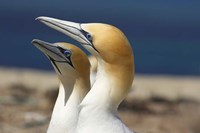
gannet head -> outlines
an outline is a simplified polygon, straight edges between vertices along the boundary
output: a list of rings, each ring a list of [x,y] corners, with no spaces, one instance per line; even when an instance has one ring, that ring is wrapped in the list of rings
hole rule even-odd
[[[120,99],[124,99],[121,97],[124,97],[127,92],[132,84],[133,79],[134,75],[134,65],[133,52],[130,44],[128,40],[121,30],[111,25],[99,23],[90,23],[82,24],[66,21],[53,18],[45,17],[38,17],[37,20],[38,20],[50,27],[59,31],[69,36],[77,41],[83,46],[92,54],[97,58],[98,62],[98,71],[97,76],[99,72],[103,73],[104,71],[106,76],[103,77],[109,77],[116,84],[119,89],[118,94],[115,93],[115,95],[119,95]]]
[[[38,20],[50,27],[59,31],[71,37],[76,40],[81,44],[90,52],[97,57],[101,57],[104,61],[109,62],[115,63],[119,62],[121,63],[126,60],[121,60],[120,58],[124,56],[126,57],[134,55],[132,53],[132,49],[125,35],[117,28],[111,25],[99,23],[91,23],[83,24],[67,21],[57,19],[48,17],[39,17],[35,19]]]
[[[90,64],[88,59],[85,53],[79,48],[73,45],[68,43],[60,42],[52,44],[47,42],[36,39],[35,38],[32,42],[35,46],[43,52],[49,59],[54,67],[54,68],[61,79],[61,81],[64,80],[70,80],[68,79],[64,79],[67,77],[74,79],[75,79],[80,77],[89,79],[90,69]]]

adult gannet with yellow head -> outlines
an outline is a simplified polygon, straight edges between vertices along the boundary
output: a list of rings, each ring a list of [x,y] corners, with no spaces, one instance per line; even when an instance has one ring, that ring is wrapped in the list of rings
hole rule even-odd
[[[88,59],[84,52],[77,47],[68,43],[60,43],[50,44],[50,43],[39,40],[33,40],[32,43],[39,49],[48,57],[55,69],[58,76],[61,81],[62,84],[60,85],[59,92],[54,108],[49,126],[47,132],[48,133],[74,133],[75,131],[78,119],[79,108],[79,104],[80,104],[82,100],[88,92],[90,88],[90,64]]]
[[[77,133],[127,133],[132,132],[120,119],[117,114],[117,109],[119,105],[126,96],[132,84],[134,76],[134,59],[132,49],[130,44],[128,40],[124,34],[117,28],[113,26],[107,24],[97,23],[92,23],[82,24],[61,20],[56,19],[47,17],[38,17],[37,19],[50,27],[59,31],[71,37],[79,42],[83,46],[92,54],[97,58],[98,64],[97,71],[96,80],[88,94],[84,98],[80,105],[80,110],[78,124],[76,129]]]

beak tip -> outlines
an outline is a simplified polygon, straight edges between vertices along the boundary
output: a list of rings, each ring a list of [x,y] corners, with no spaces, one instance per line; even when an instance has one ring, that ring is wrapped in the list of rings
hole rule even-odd
[[[41,21],[45,18],[48,18],[44,16],[40,16],[40,17],[35,18],[35,20]]]
[[[35,20],[40,20],[41,18],[42,17],[39,17],[35,18]]]
[[[30,42],[33,44],[35,43],[36,39],[34,39]]]
[[[34,39],[30,42],[34,45],[40,41],[41,40],[35,39]]]

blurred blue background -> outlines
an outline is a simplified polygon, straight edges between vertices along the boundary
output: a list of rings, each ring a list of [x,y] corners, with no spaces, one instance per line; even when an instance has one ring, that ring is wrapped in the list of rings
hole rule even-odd
[[[47,58],[37,49],[30,43],[33,38],[41,39],[45,41],[53,42],[64,41],[79,44],[71,39],[60,33],[51,29],[37,21],[33,20],[39,16],[47,16],[77,22],[99,22],[112,24],[119,28],[126,34],[134,49],[136,69],[136,73],[151,74],[190,75],[200,75],[200,1],[196,0],[177,0],[169,1],[161,0],[151,1],[147,0],[135,1],[128,1],[118,2],[115,0],[108,0],[95,1],[93,0],[81,1],[73,0],[75,1],[60,0],[56,1],[50,0],[36,0],[32,1],[22,0],[19,1],[3,0],[0,5],[0,66],[9,67],[32,68],[53,70]]]

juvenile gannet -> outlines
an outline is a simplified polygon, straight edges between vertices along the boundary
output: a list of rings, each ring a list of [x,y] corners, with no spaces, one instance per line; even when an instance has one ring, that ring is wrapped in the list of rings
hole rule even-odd
[[[55,104],[52,115],[50,123],[48,128],[47,133],[74,133],[76,128],[78,117],[79,108],[78,107],[82,100],[90,89],[90,81],[89,77],[90,71],[90,64],[88,59],[84,52],[77,47],[68,43],[58,43],[52,44],[39,40],[33,40],[32,43],[39,49],[48,57],[52,64],[62,84],[60,84],[58,97]]]
[[[76,131],[79,133],[127,133],[132,132],[120,119],[117,114],[117,109],[119,105],[126,96],[132,84],[134,76],[134,59],[132,49],[130,44],[128,40],[124,34],[117,28],[113,26],[107,24],[97,23],[92,23],[82,24],[61,20],[56,19],[47,17],[39,17],[37,19],[50,27],[59,31],[71,37],[76,40],[80,43],[92,54],[97,58],[98,63],[96,80],[91,89],[80,104],[81,110],[80,110],[78,123]]]

